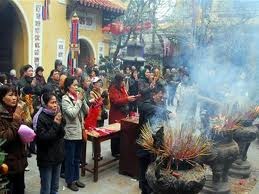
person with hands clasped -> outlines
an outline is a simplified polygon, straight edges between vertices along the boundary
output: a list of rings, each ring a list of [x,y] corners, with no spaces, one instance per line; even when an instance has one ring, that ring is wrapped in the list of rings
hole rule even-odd
[[[41,185],[40,194],[47,194],[58,193],[59,185],[59,179],[61,168],[61,164],[64,159],[64,137],[65,133],[64,129],[65,123],[64,119],[62,117],[58,104],[56,96],[52,93],[44,93],[41,97],[41,107],[35,115],[33,119],[33,126],[36,132],[37,156],[37,164],[39,168],[41,181]]]
[[[98,109],[97,121],[96,122],[96,127],[100,127],[104,126],[104,120],[108,119],[108,113],[106,109],[109,103],[108,96],[108,92],[105,90],[103,90],[102,85],[103,85],[102,81],[99,77],[95,77],[91,79],[92,83],[92,89],[90,92],[89,102]],[[101,151],[101,149],[100,144],[97,148],[99,154]],[[99,156],[98,160],[102,160],[103,156]],[[91,112],[88,113],[91,114]],[[90,114],[89,116],[91,116]]]
[[[85,187],[85,184],[79,181],[79,170],[81,154],[82,144],[82,139],[84,122],[84,117],[87,113],[89,109],[85,101],[83,92],[78,92],[78,83],[75,77],[67,77],[64,83],[64,90],[66,93],[62,98],[62,109],[63,115],[66,121],[65,131],[66,133],[64,138],[65,140],[65,156],[66,154],[65,163],[65,178],[68,188],[74,191],[78,191],[80,186],[81,188]]]
[[[10,193],[15,194],[24,194],[25,184],[24,179],[24,175],[25,169],[28,164],[26,155],[25,146],[18,134],[18,130],[23,121],[22,116],[21,116],[23,112],[22,108],[17,106],[18,100],[17,91],[14,86],[8,85],[2,85],[0,88],[0,138],[7,140],[2,146],[3,151],[7,154],[5,157],[4,163],[8,165],[8,174],[7,176],[9,180],[7,187]]]
[[[116,122],[120,122],[120,120],[127,117],[129,113],[129,102],[133,102],[138,98],[135,96],[129,96],[126,90],[125,86],[124,75],[120,73],[116,74],[114,79],[108,91],[109,91],[110,104],[111,104],[110,108],[109,117],[109,124],[115,123]],[[111,148],[112,156],[117,157],[119,157],[120,151],[120,138],[112,138],[111,141]]]

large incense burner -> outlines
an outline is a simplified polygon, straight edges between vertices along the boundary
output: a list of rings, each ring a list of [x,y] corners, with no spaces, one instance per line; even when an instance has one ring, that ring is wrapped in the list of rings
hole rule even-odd
[[[202,157],[208,155],[211,149],[211,143],[208,139],[194,135],[191,130],[174,130],[161,128],[154,136],[150,131],[148,126],[143,127],[139,144],[154,155],[154,162],[149,165],[146,175],[147,180],[149,185],[152,189],[154,194],[195,194],[200,192],[205,183],[205,170],[201,164],[196,161],[197,157]]]
[[[233,140],[233,131],[223,131],[220,133],[213,133],[212,135],[212,139],[214,143],[212,149],[212,153],[207,159],[205,162],[208,166],[209,165],[212,171],[212,176],[207,176],[206,179],[207,179],[204,187],[202,193],[219,194],[229,194],[230,192],[230,187],[228,181],[228,173],[230,168],[232,164],[236,159],[238,154],[239,154],[239,151],[237,143]]]
[[[237,159],[233,164],[230,170],[229,176],[236,178],[247,178],[250,176],[251,172],[251,166],[248,160],[247,159],[247,153],[251,143],[253,141],[256,139],[257,128],[256,126],[252,126],[253,121],[255,120],[258,115],[259,110],[258,106],[250,111],[242,115],[239,121],[240,128],[235,131],[234,135],[234,139],[238,144],[240,152]]]
[[[211,139],[213,142],[212,153],[205,159],[205,163],[210,166],[212,172],[212,176],[207,176],[205,185],[201,193],[218,194],[230,194],[230,188],[228,180],[228,173],[230,168],[232,164],[236,159],[239,152],[238,145],[233,139],[233,134],[236,129],[237,131],[238,125],[236,125],[236,120],[230,117],[220,115],[210,120],[211,130]]]

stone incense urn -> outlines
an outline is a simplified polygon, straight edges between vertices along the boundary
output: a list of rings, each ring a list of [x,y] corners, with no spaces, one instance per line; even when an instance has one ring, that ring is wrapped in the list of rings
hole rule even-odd
[[[228,175],[234,178],[247,178],[250,176],[251,172],[251,166],[248,160],[247,159],[247,152],[252,141],[254,141],[256,138],[257,128],[256,126],[252,126],[252,122],[254,121],[246,121],[244,122],[243,123],[243,127],[240,128],[235,131],[233,137],[234,139],[237,143],[239,147],[240,153],[238,156],[237,160],[233,163],[231,168]]]
[[[230,187],[228,181],[228,173],[231,166],[234,161],[236,160],[239,153],[239,149],[237,144],[233,139],[233,131],[226,131],[222,132],[212,133],[212,137],[211,137],[214,142],[214,144],[212,148],[212,153],[206,158],[204,163],[210,166],[210,167],[212,171],[212,176],[206,176],[206,182],[204,187],[201,193],[206,194],[229,194],[230,192]]]
[[[146,174],[146,178],[150,187],[152,188],[154,194],[195,194],[199,193],[202,189],[205,183],[205,170],[202,166],[198,164],[192,165],[186,163],[184,164],[180,164],[178,169],[176,171],[175,167],[172,167],[172,171],[166,170],[161,162],[157,160],[150,164],[147,170]]]

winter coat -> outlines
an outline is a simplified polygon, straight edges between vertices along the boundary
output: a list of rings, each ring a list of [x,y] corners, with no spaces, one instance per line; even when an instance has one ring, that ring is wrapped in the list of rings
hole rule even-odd
[[[15,174],[19,173],[24,172],[24,171],[28,164],[27,161],[27,157],[25,149],[25,145],[21,140],[19,136],[18,131],[20,124],[14,121],[13,120],[13,114],[10,114],[0,103],[0,138],[5,139],[6,141],[2,147],[1,147],[6,154],[7,152],[7,156],[5,156],[5,161],[4,161],[8,166],[8,173],[11,174]]]
[[[92,99],[99,100],[97,99],[102,99],[103,94],[104,91],[102,89],[99,91],[97,91],[93,89],[94,90],[90,91],[90,100]],[[103,99],[105,99],[100,102],[102,102],[102,106],[101,106],[97,120],[99,121],[102,120],[101,115],[103,109],[107,108],[108,104],[109,104],[108,99],[108,97],[104,98]],[[106,92],[107,94],[107,91]]]
[[[138,95],[139,90],[138,89],[138,80],[135,80],[132,76],[129,80],[129,92],[128,90],[130,96],[131,95]]]
[[[22,77],[18,83],[18,88],[20,92],[22,99],[27,103],[25,99],[23,99],[28,97],[33,100],[31,101],[33,102],[29,103],[31,115],[33,115],[35,110],[36,112],[38,108],[40,103],[39,97],[41,96],[42,88],[42,86],[38,84],[35,85],[37,86],[31,86],[31,85],[33,78],[31,77]],[[34,111],[31,111],[33,107]]]
[[[128,114],[127,110],[129,110],[128,103],[129,103],[128,99],[128,95],[125,87],[121,87],[120,90],[113,85],[109,88],[108,93],[109,91],[110,105],[109,120],[109,124],[111,124],[121,120],[121,119],[126,118]]]
[[[38,86],[40,85],[33,86],[35,87],[31,86],[31,85],[33,78],[31,77],[22,77],[18,83],[18,88],[19,90],[24,92],[26,94],[30,94],[40,96],[41,94],[41,87]]]
[[[145,100],[150,98],[151,92],[150,83],[148,79],[146,78],[141,78],[143,79],[139,79],[138,84],[138,88],[140,95],[141,93],[141,97],[140,101],[143,101],[141,102],[145,101]]]
[[[55,123],[54,120],[55,115],[50,115],[44,112],[41,112],[38,118],[36,129],[36,133],[37,155],[37,163],[39,167],[46,167],[59,164],[64,160],[64,137],[65,133],[64,129],[65,123],[64,119],[60,124]]]
[[[46,84],[46,82],[44,77],[39,75],[35,75],[36,80],[37,82],[36,81],[37,85],[38,85],[42,87]]]
[[[69,94],[65,94],[62,98],[62,109],[63,117],[65,118],[66,122],[65,131],[66,133],[64,138],[68,140],[81,140],[82,138],[82,129],[84,125],[83,121],[85,116],[88,112],[89,108],[85,101],[86,100],[80,100],[74,101],[74,99],[70,96],[67,95]]]
[[[143,127],[142,126],[148,123],[152,126],[152,133],[154,133],[155,134],[157,129],[168,119],[168,112],[165,107],[164,107],[161,105],[157,105],[153,100],[149,99],[142,102],[140,103],[139,110],[139,126]]]
[[[161,127],[168,119],[168,111],[162,106],[158,105],[152,100],[149,99],[142,102],[139,104],[139,126],[142,127],[147,124],[150,124],[150,129],[152,130],[152,134],[155,135],[156,133]],[[140,157],[147,157],[149,154],[149,152],[145,150],[140,146],[137,146],[137,156]],[[137,135],[137,139],[139,139],[140,135],[141,129],[137,132],[139,132]]]

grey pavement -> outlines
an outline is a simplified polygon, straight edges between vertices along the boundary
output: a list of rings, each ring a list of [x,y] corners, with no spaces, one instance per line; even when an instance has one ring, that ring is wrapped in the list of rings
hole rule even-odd
[[[104,168],[104,170],[99,173],[99,178],[97,183],[93,182],[93,175],[87,171],[85,177],[81,177],[81,181],[86,184],[85,188],[81,189],[77,192],[73,192],[67,188],[64,179],[60,178],[60,185],[59,194],[69,194],[73,193],[82,194],[80,193],[89,194],[139,194],[140,192],[138,185],[138,181],[127,176],[121,175],[118,173],[119,167],[119,162],[117,161]],[[33,157],[29,159],[29,165],[30,171],[26,172],[25,178],[26,180],[26,194],[39,194],[40,188],[40,182],[39,173],[36,162],[36,157],[34,154]],[[105,141],[101,145],[103,160],[104,161],[112,159],[110,148],[110,141]],[[87,162],[89,166],[93,165],[93,160],[91,159],[92,151],[92,146],[91,142],[88,142],[87,147]]]
[[[90,194],[140,194],[140,191],[138,187],[138,182],[130,177],[122,175],[118,173],[119,164],[118,161],[108,166],[102,171],[99,174],[99,179],[97,183],[93,182],[93,175],[87,172],[85,177],[81,177],[81,181],[85,183],[86,187],[82,189],[78,192],[73,192],[66,187],[64,179],[60,179],[60,194],[76,193],[81,194],[81,193]],[[40,187],[40,183],[39,172],[36,163],[36,158],[34,154],[33,157],[29,159],[29,165],[30,171],[26,172],[26,194],[39,194]],[[259,180],[259,141],[256,141],[251,144],[248,154],[248,159],[251,163],[253,167],[253,173]],[[102,156],[104,157],[103,161],[111,159],[110,146],[110,141],[102,142]],[[87,161],[89,165],[93,165],[93,161],[91,158],[92,150],[92,146],[90,142],[88,142],[87,147]],[[251,192],[239,193],[240,194],[259,194],[259,185],[258,182]]]

